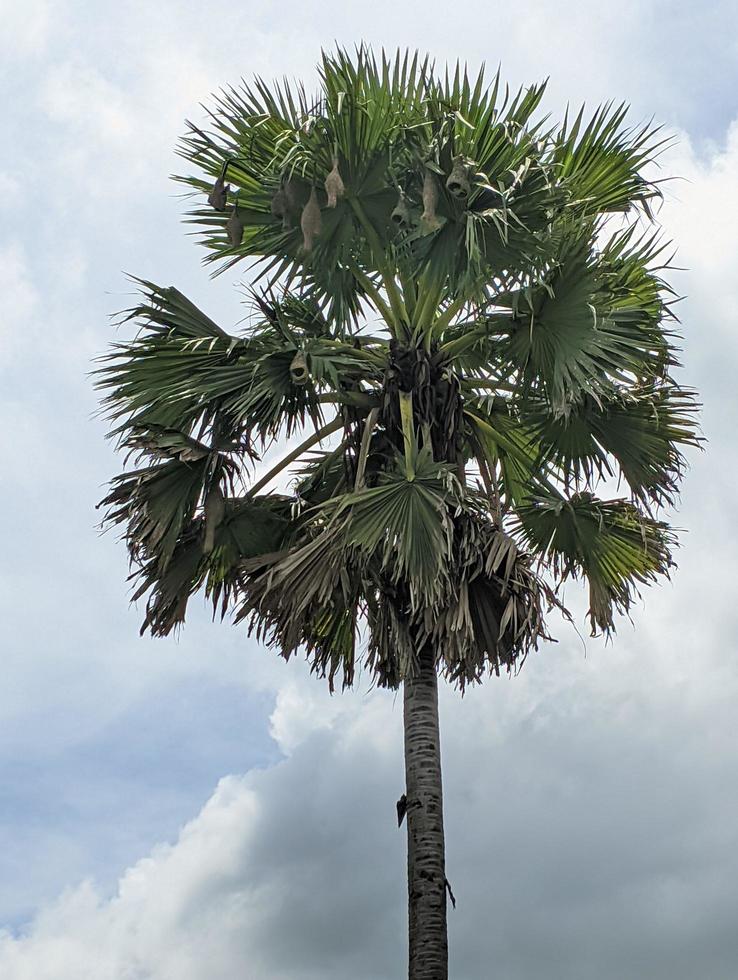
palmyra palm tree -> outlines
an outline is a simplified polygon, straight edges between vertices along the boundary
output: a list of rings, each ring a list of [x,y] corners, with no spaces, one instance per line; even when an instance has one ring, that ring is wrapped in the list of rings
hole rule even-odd
[[[397,809],[408,830],[409,976],[415,980],[447,978],[446,896],[437,688],[439,675],[461,688],[492,673],[515,670],[547,634],[543,616],[558,605],[557,586],[569,577],[587,580],[592,630],[611,633],[616,614],[627,612],[639,586],[669,572],[674,536],[658,509],[673,502],[684,464],[682,448],[697,445],[694,395],[675,382],[674,295],[660,276],[668,262],[650,209],[660,189],[644,175],[664,142],[653,127],[624,128],[625,106],[610,106],[553,125],[537,117],[545,86],[534,85],[515,96],[459,68],[440,77],[429,62],[407,54],[377,59],[364,48],[322,56],[318,97],[309,98],[302,86],[254,84],[222,92],[211,109],[209,132],[190,124],[179,151],[199,174],[183,177],[197,203],[189,215],[219,273],[247,258],[255,267],[252,326],[227,334],[177,290],[140,280],[142,299],[128,314],[141,328],[133,340],[112,346],[98,375],[115,438],[141,465],[116,477],[104,502],[107,525],[122,525],[136,577],[135,598],[148,596],[143,630],[163,636],[184,621],[188,599],[202,588],[216,610],[242,622],[287,658],[303,649],[317,674],[350,686],[359,661],[378,685],[404,691],[406,787]],[[278,439],[288,440],[282,460],[255,480],[254,471],[264,452]]]

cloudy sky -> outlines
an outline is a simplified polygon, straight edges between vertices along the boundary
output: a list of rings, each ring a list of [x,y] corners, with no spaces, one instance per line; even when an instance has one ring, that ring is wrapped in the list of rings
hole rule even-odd
[[[0,624],[0,976],[5,980],[393,980],[403,975],[405,932],[404,840],[394,821],[394,801],[402,790],[400,702],[360,681],[354,693],[331,698],[300,662],[285,663],[198,608],[179,639],[139,639],[140,610],[128,607],[125,554],[113,535],[98,536],[94,506],[117,464],[97,419],[88,370],[113,335],[108,316],[131,303],[125,272],[176,285],[229,329],[243,316],[237,274],[211,282],[181,224],[182,204],[168,175],[180,166],[172,150],[186,117],[201,121],[208,94],[251,73],[311,77],[320,48],[334,41],[419,46],[438,57],[499,64],[512,85],[551,77],[547,108],[560,115],[567,103],[628,99],[634,122],[653,116],[679,139],[662,163],[664,174],[684,178],[668,185],[660,220],[677,245],[686,382],[701,389],[708,451],[694,456],[675,523],[686,530],[674,581],[649,593],[612,645],[582,640],[568,627],[513,680],[495,680],[463,698],[444,690],[441,695],[449,876],[459,903],[449,918],[454,980],[624,980],[733,980],[738,974],[738,665],[738,524],[735,518],[738,323],[738,15],[733,0],[680,3],[657,0],[440,3],[241,2],[0,0],[0,94],[3,110],[0,168]]]

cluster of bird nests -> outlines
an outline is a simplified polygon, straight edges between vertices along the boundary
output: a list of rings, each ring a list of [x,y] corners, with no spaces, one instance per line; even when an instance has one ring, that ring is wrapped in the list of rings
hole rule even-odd
[[[300,220],[304,251],[311,252],[314,242],[321,230],[321,208],[314,183],[306,203],[301,203],[298,189],[294,181],[287,179],[282,182],[271,201],[272,216],[282,220],[284,228],[288,225],[290,214],[301,209]],[[426,166],[422,188],[422,205],[421,225],[425,233],[430,233],[441,227],[442,222],[437,213],[439,193],[439,176]],[[455,198],[464,200],[470,195],[472,166],[460,156],[453,159],[452,169],[445,182],[446,189]],[[345,186],[339,167],[339,160],[334,156],[332,169],[325,178],[324,184],[327,208],[334,208],[345,193]],[[222,174],[216,179],[207,200],[215,210],[222,212],[226,210],[228,196],[231,189],[225,182],[228,163],[226,163]],[[231,245],[236,248],[241,244],[245,225],[238,207],[237,195],[226,226],[226,231]],[[391,216],[394,223],[402,229],[412,224],[411,208],[404,190],[399,187],[398,200]]]

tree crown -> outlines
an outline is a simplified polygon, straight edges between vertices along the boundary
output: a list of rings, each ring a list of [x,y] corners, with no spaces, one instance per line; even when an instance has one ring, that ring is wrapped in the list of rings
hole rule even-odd
[[[639,586],[669,572],[674,536],[658,509],[673,502],[684,468],[683,448],[697,445],[694,393],[676,383],[674,295],[662,276],[669,260],[652,215],[660,188],[644,175],[664,141],[657,128],[625,126],[626,106],[609,105],[554,125],[538,116],[544,85],[511,93],[459,67],[440,78],[429,61],[407,53],[377,59],[364,47],[322,56],[319,94],[310,98],[301,86],[256,82],[220,93],[209,112],[210,130],[190,125],[179,151],[201,173],[183,178],[197,199],[189,217],[219,273],[245,259],[255,266],[254,323],[241,334],[226,333],[177,290],[141,281],[142,301],[127,314],[143,327],[134,340],[113,346],[97,375],[116,438],[141,464],[117,477],[104,501],[107,523],[123,526],[138,581],[135,596],[149,595],[144,628],[163,635],[183,621],[189,596],[203,587],[217,609],[245,620],[286,656],[304,646],[318,671],[351,683],[359,640],[378,683],[394,686],[413,669],[419,649],[433,643],[443,672],[462,685],[519,662],[545,633],[544,612],[558,603],[555,587],[570,575],[588,580],[592,630],[612,631],[616,612],[627,612]],[[301,439],[274,469],[255,482],[250,472],[275,439]],[[281,467],[299,463],[292,496],[266,489]],[[628,491],[614,500],[595,495],[615,479]]]

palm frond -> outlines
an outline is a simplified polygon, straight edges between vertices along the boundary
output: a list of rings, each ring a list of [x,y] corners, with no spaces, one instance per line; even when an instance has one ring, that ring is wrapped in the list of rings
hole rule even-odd
[[[379,485],[352,493],[338,499],[333,520],[346,519],[345,540],[347,548],[354,548],[367,557],[377,556],[387,581],[408,583],[411,606],[432,605],[443,593],[446,586],[453,528],[448,507],[458,499],[459,491],[450,468],[433,462],[429,446],[420,450],[413,464],[414,473],[412,479],[408,478],[404,462],[385,475]]]
[[[174,552],[178,540],[185,526],[191,522],[213,470],[214,460],[208,455],[195,460],[173,459],[121,474],[111,482],[111,489],[99,506],[106,508],[105,526],[122,525],[131,556],[135,560],[145,557],[153,557],[159,573],[165,571]]]
[[[239,590],[242,561],[270,555],[284,547],[289,527],[289,499],[271,495],[267,498],[242,499],[236,498],[227,499],[223,520],[215,530],[213,549],[207,555],[204,549],[205,520],[200,514],[182,528],[177,541],[163,572],[155,553],[150,555],[146,548],[139,551],[131,578],[135,581],[134,600],[147,596],[146,614],[141,629],[142,634],[149,629],[154,636],[165,636],[184,622],[189,599],[203,588],[215,611],[224,617]]]
[[[488,482],[495,481],[495,474],[499,473],[499,483],[487,488],[494,507],[498,495],[505,510],[518,505],[547,485],[547,475],[545,463],[541,458],[540,444],[532,427],[517,417],[509,401],[498,396],[470,398],[465,409],[465,418],[468,428],[467,437],[471,456],[477,459],[482,474]]]
[[[635,383],[640,384],[663,380],[677,361],[664,320],[669,317],[666,288],[660,278],[647,267],[653,247],[627,249],[631,234],[619,235],[599,253],[594,247],[594,231],[565,238],[557,262],[537,284],[497,297],[496,303],[512,310],[510,319],[496,318],[488,325],[502,344],[502,357],[511,376],[519,376],[525,390],[544,394],[556,414],[566,414],[572,404],[588,394],[596,399]]]
[[[641,513],[635,505],[625,500],[599,500],[590,492],[582,492],[569,498],[541,497],[517,509],[518,532],[531,550],[550,565],[557,580],[583,577],[589,584],[589,613],[593,636],[599,628],[607,633],[614,631],[614,612],[627,613],[638,594],[638,586],[651,583],[659,576],[667,576],[673,564],[672,554],[675,538],[667,523],[655,520]]]
[[[241,337],[233,336],[220,329],[174,288],[163,289],[146,282],[143,300],[126,317],[137,320],[141,329],[131,342],[114,345],[102,359],[103,367],[96,372],[96,386],[107,393],[102,404],[110,419],[117,423],[112,432],[125,441],[131,432],[143,426],[166,426],[190,433],[206,431],[217,420],[221,444],[248,452],[254,440],[265,442],[283,432],[288,436],[308,421],[317,426],[322,420],[321,393],[360,389],[362,383],[376,384],[382,379],[385,357],[381,347],[367,348],[330,337],[320,312],[309,300],[294,298],[260,303],[270,315]],[[307,373],[306,383],[296,384],[291,368],[298,352],[305,356]]]
[[[641,387],[599,402],[588,396],[566,416],[552,417],[544,406],[538,414],[530,405],[530,421],[544,458],[555,467],[564,483],[591,485],[594,478],[623,475],[634,496],[641,504],[673,504],[686,466],[682,448],[698,448],[701,441],[697,434],[696,415],[698,407],[693,392],[670,383]]]
[[[238,603],[235,622],[246,621],[258,638],[277,648],[282,656],[289,659],[300,647],[304,648],[316,671],[321,674],[328,674],[331,688],[338,668],[343,667],[344,686],[353,680],[356,632],[360,591],[360,570],[347,561],[340,526],[335,525],[298,540],[290,547],[265,559],[258,558],[241,566]]]
[[[628,109],[627,105],[608,103],[597,110],[587,123],[582,109],[570,124],[567,118],[555,137],[552,157],[559,178],[566,187],[572,203],[579,205],[585,214],[593,215],[614,212],[624,212],[637,205],[647,210],[651,199],[660,197],[659,187],[642,176],[643,172],[669,141],[663,138],[660,127],[649,125],[626,129],[624,124]]]
[[[501,667],[509,672],[520,667],[531,649],[535,649],[541,639],[547,638],[544,622],[545,613],[557,603],[549,587],[533,572],[531,557],[520,550],[513,538],[496,526],[483,511],[469,509],[456,519],[451,572],[452,585],[446,601],[428,609],[418,634],[438,649],[444,650],[442,668],[448,678],[463,689],[467,684],[480,681],[486,672],[500,673]]]

